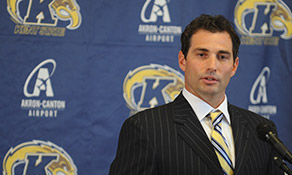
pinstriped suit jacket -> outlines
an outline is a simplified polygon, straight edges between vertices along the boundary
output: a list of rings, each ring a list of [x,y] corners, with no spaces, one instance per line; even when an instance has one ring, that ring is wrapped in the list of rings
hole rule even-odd
[[[223,174],[220,164],[210,141],[191,107],[181,93],[173,102],[165,105],[140,112],[131,117],[126,120],[121,129],[116,157],[112,163],[110,169],[110,175],[176,175],[219,175]],[[235,147],[235,170],[234,175],[279,175],[284,173],[272,162],[274,151],[269,144],[258,139],[255,127],[260,123],[268,120],[252,112],[230,105],[228,107],[231,118]]]

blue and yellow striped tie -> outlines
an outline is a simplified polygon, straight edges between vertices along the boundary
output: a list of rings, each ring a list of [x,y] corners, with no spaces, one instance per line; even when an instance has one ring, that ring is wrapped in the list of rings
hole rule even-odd
[[[233,175],[233,166],[232,162],[230,158],[231,157],[227,142],[223,135],[222,136],[221,122],[223,118],[223,114],[221,111],[217,110],[218,111],[212,112],[211,111],[210,115],[213,127],[212,129],[211,136],[211,142],[213,145],[218,158],[225,175]]]

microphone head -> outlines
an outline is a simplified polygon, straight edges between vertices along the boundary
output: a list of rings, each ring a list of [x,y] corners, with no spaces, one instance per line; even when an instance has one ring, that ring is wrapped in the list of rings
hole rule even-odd
[[[276,131],[275,133],[275,129],[274,125],[271,124],[266,122],[262,122],[264,123],[259,123],[261,124],[257,125],[256,130],[259,138],[265,141],[267,141],[269,139],[266,135],[270,132],[274,133],[275,135]]]

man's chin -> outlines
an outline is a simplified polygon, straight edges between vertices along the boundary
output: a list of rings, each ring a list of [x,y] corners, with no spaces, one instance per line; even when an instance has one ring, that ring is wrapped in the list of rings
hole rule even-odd
[[[206,96],[213,97],[211,96],[215,97],[224,95],[224,92],[220,92],[217,88],[206,88],[201,91],[201,92],[203,96]]]

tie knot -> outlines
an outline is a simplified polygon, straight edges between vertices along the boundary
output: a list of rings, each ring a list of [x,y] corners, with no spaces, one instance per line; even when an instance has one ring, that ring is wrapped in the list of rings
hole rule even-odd
[[[217,110],[213,112],[210,112],[210,116],[212,123],[213,126],[215,126],[221,123],[221,122],[223,118],[223,113],[219,110]]]

